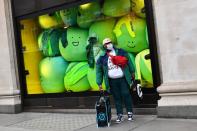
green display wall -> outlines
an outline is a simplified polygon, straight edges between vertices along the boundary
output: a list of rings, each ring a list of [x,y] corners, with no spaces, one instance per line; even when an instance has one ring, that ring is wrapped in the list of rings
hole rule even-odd
[[[110,38],[114,46],[118,48],[121,48],[129,53],[129,56],[135,68],[135,79],[140,81],[143,88],[152,88],[153,84],[151,60],[145,57],[150,54],[145,12],[144,0],[105,0],[101,1],[96,1],[64,9],[39,16],[35,19],[34,23],[30,22],[25,24],[26,30],[22,32],[23,45],[28,48],[33,47],[40,47],[36,49],[40,55],[42,51],[43,56],[37,60],[37,68],[32,68],[38,72],[39,72],[39,80],[38,78],[38,74],[36,80],[32,75],[31,79],[39,81],[41,87],[33,89],[33,86],[28,85],[27,88],[33,90],[33,92],[27,92],[32,95],[34,92],[47,93],[83,92],[92,91],[90,92],[99,91],[98,85],[96,83],[96,62],[100,55],[104,51],[102,43],[103,39]],[[36,25],[39,30],[35,36],[32,31],[34,27],[31,25]],[[26,60],[25,62],[26,66],[33,65],[31,60]],[[31,44],[28,45],[26,41],[32,40],[33,38],[34,42],[27,42]],[[92,37],[95,41],[93,42],[89,41]],[[103,82],[103,87],[105,90],[105,86]]]

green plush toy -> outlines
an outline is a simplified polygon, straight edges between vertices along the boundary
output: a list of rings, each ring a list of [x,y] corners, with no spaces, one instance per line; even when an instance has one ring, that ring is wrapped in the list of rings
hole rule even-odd
[[[103,14],[105,14],[107,16],[115,17],[119,17],[125,15],[129,13],[131,8],[130,0],[106,0],[104,1],[103,10]]]
[[[69,29],[63,31],[62,36],[59,41],[59,47],[61,55],[68,61],[83,61],[87,60],[86,52],[86,48],[88,35],[88,31],[86,30],[74,27],[67,28]]]
[[[63,22],[59,11],[55,11],[57,12],[54,12],[54,14],[56,18],[56,19],[60,26],[64,25],[63,24]]]
[[[114,44],[115,42],[116,44],[116,38],[114,32],[113,34],[113,29],[115,25],[115,20],[116,19],[113,18],[109,19],[101,21],[96,22],[91,25],[89,31],[89,36],[92,36],[94,33],[98,39],[98,43],[101,44],[102,44],[103,39],[108,38],[110,38]]]
[[[68,66],[68,62],[65,61],[63,57],[59,56],[57,57],[47,57],[42,60],[39,65],[40,78],[41,84],[42,90],[43,88],[44,93],[61,93],[65,91],[64,84],[64,78],[66,70]]]
[[[114,32],[116,35],[118,46],[118,47],[123,49],[129,52],[135,53],[135,54],[143,50],[148,48],[148,44],[147,44],[145,31],[146,27],[146,23],[144,19],[137,18],[133,13],[128,15],[127,15],[121,18],[117,23],[114,29]]]
[[[38,39],[39,49],[42,50],[42,51],[45,57],[46,56],[56,56],[60,55],[59,46],[59,38],[60,38],[62,34],[62,30],[60,29],[48,29],[50,30],[46,30],[39,35]]]
[[[88,66],[87,62],[73,62],[71,63],[70,63],[66,71],[66,76],[65,74],[64,81],[65,87],[68,92],[81,92],[86,91],[90,89],[90,87],[87,77],[88,70],[89,66]]]
[[[96,35],[91,35],[93,36],[89,36],[86,48],[88,63],[90,68],[94,68],[96,62],[100,55],[103,51],[103,47],[102,45],[98,43],[98,37],[97,39]]]
[[[135,59],[136,67],[136,75],[135,79],[140,80],[141,82],[142,87],[153,87],[152,71],[151,63],[150,58],[146,58],[148,54],[149,56],[150,54],[150,53],[149,49],[146,49],[137,54]]]
[[[93,91],[99,91],[99,88],[96,82],[96,68],[89,68],[88,71],[88,75],[87,73],[88,80],[90,84],[91,88],[90,90]],[[106,89],[104,82],[103,80],[102,86],[105,91]]]
[[[60,15],[66,27],[67,26],[71,26],[77,24],[77,10],[78,12],[77,8],[68,8],[70,9],[65,9],[60,11]]]
[[[77,24],[78,22],[79,27],[84,28],[89,28],[92,23],[93,22],[100,16],[101,12],[100,4],[97,2],[93,2],[85,4],[79,6],[78,11],[77,20]]]
[[[103,47],[99,44],[97,44],[93,46],[94,58],[95,62],[97,62],[97,61],[100,56],[100,55],[104,53]]]
[[[56,12],[54,13],[49,15],[49,14],[39,16],[38,19],[39,23],[42,28],[47,29],[54,27],[56,27],[62,25],[63,21],[62,23],[60,16],[58,12]]]
[[[148,45],[149,45],[149,41],[148,32],[147,26],[146,29],[146,40]]]
[[[131,0],[132,10],[133,11],[137,14],[136,15],[142,18],[145,18],[146,14],[145,13],[145,7],[144,0]]]

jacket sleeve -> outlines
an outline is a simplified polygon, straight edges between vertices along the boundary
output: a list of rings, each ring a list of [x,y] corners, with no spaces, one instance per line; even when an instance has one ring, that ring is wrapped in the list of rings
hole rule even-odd
[[[102,85],[103,79],[103,70],[101,61],[101,57],[97,60],[96,67],[96,82],[98,85]]]
[[[130,58],[128,53],[126,52],[125,56],[127,57],[128,61],[128,65],[130,73],[133,74],[135,73],[135,69],[133,64]]]

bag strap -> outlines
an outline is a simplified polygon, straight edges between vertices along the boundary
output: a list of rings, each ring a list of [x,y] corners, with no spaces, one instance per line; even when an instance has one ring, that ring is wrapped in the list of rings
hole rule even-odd
[[[105,97],[105,95],[104,91],[100,91],[100,97],[103,97],[101,96]]]
[[[110,55],[109,51],[108,53],[107,51],[107,55],[112,58],[115,56],[111,55]]]

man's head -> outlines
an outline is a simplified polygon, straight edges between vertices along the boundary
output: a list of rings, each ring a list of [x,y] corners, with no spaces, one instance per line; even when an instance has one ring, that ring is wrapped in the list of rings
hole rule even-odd
[[[113,45],[111,39],[109,38],[105,38],[103,41],[103,47],[107,49],[108,50],[112,50],[113,49]]]

